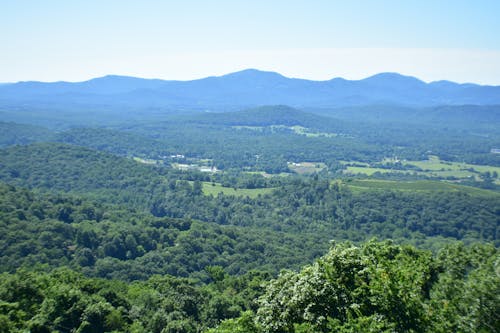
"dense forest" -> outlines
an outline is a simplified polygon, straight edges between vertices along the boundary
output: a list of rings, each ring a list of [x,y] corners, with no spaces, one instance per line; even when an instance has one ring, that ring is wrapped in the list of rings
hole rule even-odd
[[[347,243],[334,244],[326,255],[297,272],[283,271],[277,278],[263,284],[269,276],[254,271],[237,277],[227,275],[220,267],[212,266],[206,269],[212,279],[206,284],[199,284],[194,280],[163,275],[155,275],[145,281],[139,281],[128,284],[120,281],[89,278],[67,268],[60,268],[47,272],[40,270],[19,270],[15,273],[3,273],[0,282],[0,330],[4,332],[29,331],[34,332],[69,331],[86,332],[197,332],[215,326],[206,332],[448,332],[497,332],[500,324],[498,315],[500,288],[500,279],[498,275],[498,249],[487,245],[478,245],[467,248],[460,244],[447,245],[436,256],[409,246],[401,246],[386,242],[371,241],[360,247]]]
[[[230,226],[221,226],[214,223],[203,223],[189,219],[157,217],[122,206],[101,203],[79,197],[55,195],[44,196],[8,185],[0,184],[0,195],[2,199],[0,210],[0,228],[1,270],[14,272],[17,267],[31,267],[40,264],[50,268],[69,266],[91,276],[129,280],[146,279],[155,274],[168,274],[185,277],[190,276],[204,281],[209,278],[204,268],[213,265],[219,265],[232,274],[241,274],[256,268],[274,274],[282,267],[298,267],[318,256],[329,246],[324,237],[308,234],[295,234]]]
[[[374,107],[371,116],[362,116],[366,108],[355,108],[360,120],[350,115],[352,108],[299,110],[283,106],[269,106],[235,112],[189,112],[150,116],[135,114],[132,120],[107,122],[104,114],[100,126],[92,126],[96,113],[89,114],[84,127],[62,119],[51,128],[3,121],[0,128],[0,332],[453,332],[498,332],[500,307],[499,257],[500,229],[499,155],[491,151],[500,146],[500,131],[490,123],[495,120],[497,107],[480,106],[418,109],[386,107],[387,119],[381,119],[380,107]],[[357,168],[377,171],[370,174],[347,173]],[[468,121],[449,120],[455,112]],[[425,162],[443,174],[423,169]],[[481,119],[488,118],[467,127],[469,119]]]

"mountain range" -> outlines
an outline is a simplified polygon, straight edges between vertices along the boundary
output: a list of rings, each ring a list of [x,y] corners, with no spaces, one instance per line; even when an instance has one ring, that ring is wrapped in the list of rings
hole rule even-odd
[[[323,81],[289,78],[274,72],[267,72],[254,69],[249,69],[225,75],[187,81],[179,81],[141,78],[111,75],[82,82],[55,82],[49,83],[32,81],[4,84],[0,85],[0,104],[9,106],[28,105],[61,106],[69,105],[86,106],[95,106],[162,107],[181,107],[205,109],[233,109],[275,104],[284,104],[296,107],[337,107],[371,105],[426,106],[449,105],[489,105],[500,104],[500,86],[486,86],[474,84],[460,84],[448,81],[424,82],[416,78],[395,73],[382,73],[360,80],[348,80],[339,78]]]

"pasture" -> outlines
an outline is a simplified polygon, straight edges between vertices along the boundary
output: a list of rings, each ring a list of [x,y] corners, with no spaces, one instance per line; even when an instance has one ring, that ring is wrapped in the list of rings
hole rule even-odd
[[[423,192],[441,191],[454,192],[464,192],[471,195],[494,196],[500,197],[500,193],[488,190],[441,181],[422,180],[414,181],[396,181],[386,180],[364,179],[349,180],[342,183],[347,186],[353,191],[382,190],[414,191]]]
[[[412,174],[429,177],[447,179],[451,178],[460,179],[473,179],[477,181],[483,180],[481,174],[488,172],[492,175],[496,174],[500,176],[500,167],[484,165],[476,165],[460,162],[452,162],[440,160],[437,156],[430,155],[428,160],[418,161],[401,161],[403,169],[389,168],[395,161],[391,159],[385,159],[381,162],[388,166],[388,168],[373,167],[369,164],[365,163],[343,161],[342,164],[347,165],[344,173],[353,175],[360,174],[370,176],[377,172],[382,173],[397,173]],[[404,169],[411,166],[418,168],[418,170],[408,169]],[[500,179],[496,178],[495,182],[500,184]]]
[[[302,162],[296,163],[292,162],[288,162],[288,167],[291,171],[296,173],[299,174],[313,174],[311,173],[319,172],[326,168],[326,164],[321,162]]]

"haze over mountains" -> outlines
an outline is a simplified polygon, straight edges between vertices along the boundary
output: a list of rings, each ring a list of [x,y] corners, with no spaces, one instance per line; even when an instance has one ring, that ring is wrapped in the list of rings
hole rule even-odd
[[[416,78],[393,73],[382,73],[360,80],[349,80],[338,78],[326,81],[315,81],[285,77],[277,73],[248,69],[217,77],[211,77],[188,81],[174,81],[111,75],[78,83],[62,82],[45,83],[31,81],[0,85],[0,103],[5,106],[22,106],[37,105],[52,106],[75,105],[145,107],[184,107],[205,109],[218,108],[226,109],[251,107],[261,105],[284,104],[296,107],[337,107],[371,105],[427,106],[472,104],[477,105],[489,105],[500,104],[500,86],[485,86],[473,84],[460,84],[448,81],[441,81],[426,83]]]

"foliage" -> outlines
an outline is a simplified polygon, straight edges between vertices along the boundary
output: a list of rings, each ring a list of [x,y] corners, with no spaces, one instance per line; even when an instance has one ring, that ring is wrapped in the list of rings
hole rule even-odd
[[[446,246],[436,256],[410,246],[400,246],[388,241],[380,242],[373,240],[358,247],[348,243],[335,243],[327,254],[299,272],[285,271],[262,287],[269,276],[256,271],[236,277],[227,275],[217,266],[207,268],[212,280],[204,285],[192,279],[155,275],[145,281],[138,281],[128,284],[120,281],[86,277],[67,268],[58,268],[50,272],[22,269],[14,273],[3,273],[0,277],[0,320],[3,329],[9,332],[33,331],[90,332],[117,331],[144,332],[195,332],[206,331],[210,333],[243,332],[448,332],[498,332],[498,312],[500,308],[498,263],[500,252],[489,244],[478,244],[468,247],[458,243]]]
[[[389,242],[370,241],[359,247],[347,243],[335,244],[327,254],[312,265],[304,267],[299,273],[287,271],[268,284],[265,293],[260,297],[255,322],[262,332],[445,332],[453,331],[468,332],[498,332],[498,312],[500,308],[498,264],[499,250],[489,245],[476,245],[467,249],[461,244],[455,244],[445,247],[437,257],[432,257],[430,253],[406,246],[399,246]],[[229,324],[237,327],[238,320],[231,320]]]
[[[10,123],[0,121],[0,147],[4,147],[13,145],[26,144],[36,142],[49,140],[53,138],[53,133],[49,130],[45,128],[37,126],[32,125],[18,124],[10,122]]]
[[[256,268],[275,273],[282,267],[296,267],[316,257],[326,248],[319,237],[312,235],[287,235],[277,232],[264,232],[260,230],[228,226],[224,227],[211,223],[164,217],[155,217],[149,214],[120,206],[102,203],[67,195],[42,195],[0,183],[0,270],[13,272],[17,268],[23,266],[27,267],[45,264],[52,268],[68,265],[88,275],[126,280],[146,279],[154,274],[170,274],[178,276],[194,276],[206,281],[210,277],[205,271],[206,266],[219,265],[232,274],[242,274]]]
[[[240,311],[249,310],[247,303],[255,297],[255,292],[261,293],[260,285],[265,276],[255,272],[239,277],[227,277],[213,284],[201,285],[193,280],[167,276],[153,276],[149,280],[127,284],[120,281],[88,278],[67,268],[60,268],[48,273],[37,271],[20,270],[13,274],[3,273],[0,280],[0,318],[1,328],[9,332],[21,332],[27,330],[34,332],[102,332],[106,331],[155,332],[197,332],[210,326],[216,326],[221,320],[238,316]],[[245,318],[237,323],[248,323]]]

